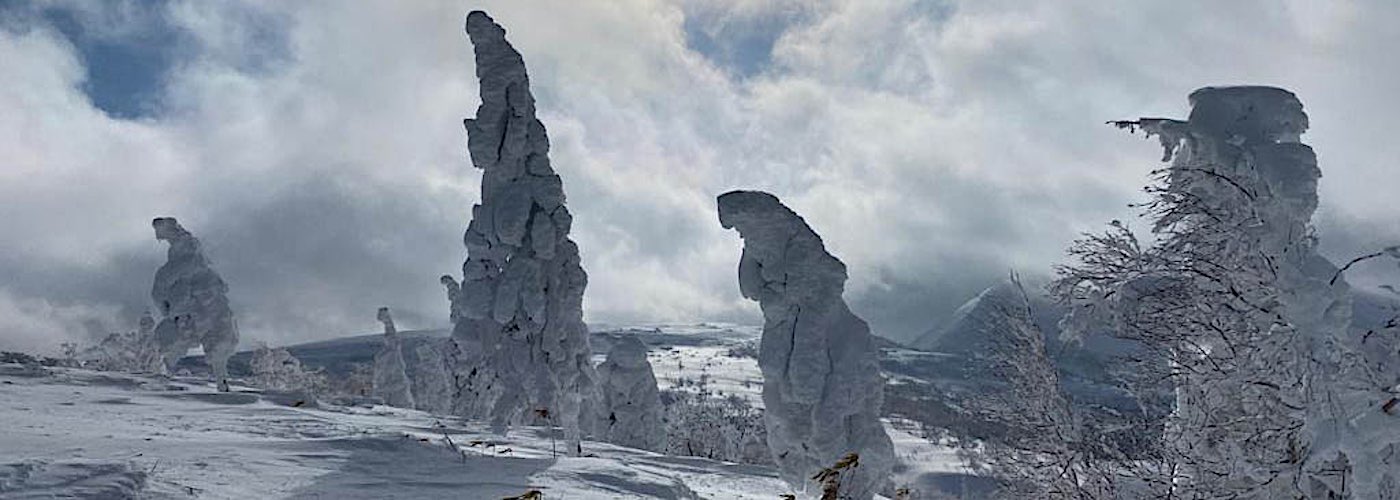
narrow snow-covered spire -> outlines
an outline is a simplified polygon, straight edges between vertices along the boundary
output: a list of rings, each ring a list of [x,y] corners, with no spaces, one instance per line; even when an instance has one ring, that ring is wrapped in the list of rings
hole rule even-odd
[[[472,163],[482,171],[482,201],[472,209],[472,218],[463,239],[468,251],[460,287],[444,279],[454,306],[454,337],[460,349],[457,412],[469,417],[488,418],[499,432],[512,425],[529,423],[562,426],[570,453],[579,451],[581,416],[589,413],[583,407],[595,392],[587,328],[582,319],[582,298],[587,279],[580,262],[578,248],[568,236],[573,218],[565,206],[561,178],[555,174],[548,157],[549,143],[544,125],[537,119],[523,58],[505,39],[505,30],[482,11],[469,13],[465,27],[475,49],[476,71],[480,84],[481,103],[475,117],[464,120]]]
[[[383,399],[387,405],[404,408],[415,408],[414,398],[411,391],[412,385],[407,376],[407,369],[403,356],[401,339],[397,334],[397,330],[387,307],[380,307],[376,317],[384,326],[385,339],[380,351],[374,357],[373,388],[374,395]]]

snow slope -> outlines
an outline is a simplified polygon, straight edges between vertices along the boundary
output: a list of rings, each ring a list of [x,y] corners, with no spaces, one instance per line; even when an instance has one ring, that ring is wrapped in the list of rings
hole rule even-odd
[[[788,490],[770,469],[649,453],[600,443],[585,443],[586,458],[552,457],[548,430],[528,428],[500,438],[473,424],[390,407],[296,407],[279,404],[296,402],[244,388],[220,394],[205,382],[185,379],[166,380],[71,369],[51,369],[47,375],[35,376],[19,365],[0,365],[0,411],[0,498],[338,498],[500,498],[538,489],[548,498],[591,499],[648,498],[775,498]],[[447,444],[449,437],[461,454]]]
[[[20,366],[0,364],[0,368],[0,498],[51,498],[52,491],[107,491],[106,499],[136,496],[189,498],[190,490],[203,498],[500,498],[539,488],[549,498],[777,498],[788,489],[772,469],[685,457],[671,457],[599,443],[587,443],[584,450],[597,458],[551,458],[548,432],[527,427],[501,440],[475,424],[390,407],[288,407],[296,399],[280,394],[260,394],[248,388],[220,396],[203,379],[153,379],[121,374],[55,369],[47,377],[27,377]],[[661,390],[697,391],[702,376],[711,396],[737,395],[761,407],[761,376],[756,360],[743,352],[760,336],[756,326],[704,323],[687,325],[597,326],[592,343],[595,351],[606,351],[619,336],[635,336],[647,344]],[[970,475],[953,447],[923,440],[916,424],[898,419],[885,419],[901,464],[895,468],[895,483],[923,492],[940,491],[979,499],[989,487],[985,480]],[[371,361],[383,335],[375,334],[286,347],[309,367],[326,369],[334,377],[352,365]],[[895,387],[910,387],[922,397],[930,389],[927,378],[947,356],[886,347],[882,362],[891,383],[886,402]],[[450,426],[451,440],[467,452],[467,464],[451,453],[435,424]],[[446,331],[400,332],[407,344],[444,338]],[[489,449],[469,444],[477,440],[502,443]],[[187,358],[181,366],[198,368],[199,360]],[[240,354],[230,368],[240,372]],[[502,448],[512,448],[508,455],[494,455]]]

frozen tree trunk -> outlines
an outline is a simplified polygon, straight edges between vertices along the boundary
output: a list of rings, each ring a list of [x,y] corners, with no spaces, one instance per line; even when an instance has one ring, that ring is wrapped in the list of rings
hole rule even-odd
[[[415,409],[415,404],[402,352],[402,345],[388,307],[381,307],[378,311],[377,319],[383,323],[385,332],[384,344],[374,358],[373,395],[382,398],[388,405],[402,408]]]
[[[663,409],[657,384],[652,367],[646,357],[647,347],[637,338],[629,336],[618,340],[609,352],[605,361],[597,369],[602,402],[598,425],[599,437],[605,441],[629,447],[662,452],[666,446],[666,431],[662,418]]]
[[[758,361],[764,378],[763,396],[769,447],[784,479],[800,491],[818,491],[820,486],[810,480],[813,475],[852,452],[859,454],[859,466],[845,483],[851,498],[869,499],[882,487],[894,462],[892,444],[878,417],[883,398],[883,384],[879,374],[876,350],[867,324],[851,312],[841,296],[847,276],[844,264],[827,252],[819,236],[802,219],[773,196],[764,192],[734,191],[718,197],[718,212],[722,227],[737,229],[745,245],[738,269],[740,291],[747,298],[759,301],[765,320]]]
[[[535,107],[522,57],[505,39],[505,30],[481,11],[468,14],[465,28],[474,46],[481,99],[476,118],[465,120],[472,163],[483,171],[481,203],[473,207],[472,219],[463,238],[468,251],[460,288],[445,279],[453,306],[458,353],[453,363],[457,381],[456,412],[468,417],[489,419],[498,433],[518,424],[558,425],[563,428],[568,452],[578,454],[584,403],[596,392],[587,328],[582,319],[582,298],[587,279],[580,263],[577,245],[568,238],[572,218],[564,203],[562,184],[548,159],[549,143],[544,126],[535,116]]]
[[[238,345],[238,334],[233,314],[226,296],[228,287],[203,253],[199,240],[179,225],[175,218],[158,218],[153,221],[156,239],[169,243],[168,260],[156,273],[151,295],[163,318],[155,327],[154,336],[165,365],[170,369],[192,347],[201,346],[220,390],[228,391],[227,361]]]

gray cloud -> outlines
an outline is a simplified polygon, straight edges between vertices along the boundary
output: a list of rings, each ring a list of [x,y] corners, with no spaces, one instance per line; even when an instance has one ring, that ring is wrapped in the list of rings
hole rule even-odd
[[[1209,84],[1258,83],[1292,87],[1308,106],[1314,129],[1304,138],[1318,149],[1325,175],[1319,225],[1326,253],[1338,258],[1400,235],[1391,186],[1400,145],[1383,136],[1400,105],[1388,92],[1400,85],[1400,71],[1383,48],[1400,43],[1400,33],[1382,27],[1400,8],[1382,0],[1336,2],[1317,12],[1306,1],[1103,5],[1081,0],[1036,3],[990,1],[634,1],[601,4],[562,1],[435,4],[308,2],[169,2],[158,17],[194,41],[161,81],[159,114],[135,120],[114,118],[94,107],[83,85],[89,73],[79,45],[35,16],[1,23],[0,139],[0,345],[32,347],[133,324],[164,251],[150,236],[149,218],[171,214],[200,236],[231,287],[245,337],[277,344],[374,330],[373,308],[389,304],[406,328],[444,326],[446,314],[436,276],[457,270],[464,255],[460,240],[480,179],[466,159],[461,122],[476,106],[471,49],[460,28],[466,10],[484,7],[503,24],[526,59],[572,210],[590,284],[585,300],[590,322],[757,321],[757,306],[740,298],[733,278],[740,242],[714,220],[714,195],[737,187],[772,190],[806,218],[850,269],[847,297],[879,333],[905,339],[934,326],[957,305],[1012,269],[1044,276],[1076,234],[1126,217],[1159,153],[1155,144],[1102,126],[1105,120],[1143,115],[1183,115],[1188,91]],[[1387,280],[1378,268],[1353,281]],[[55,4],[82,12],[100,4]]]

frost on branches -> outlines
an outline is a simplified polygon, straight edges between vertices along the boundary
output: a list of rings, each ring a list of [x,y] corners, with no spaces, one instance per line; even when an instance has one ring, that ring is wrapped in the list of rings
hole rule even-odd
[[[203,253],[200,242],[173,218],[156,218],[153,223],[156,239],[169,243],[168,260],[156,273],[151,295],[162,317],[154,332],[156,343],[166,365],[169,369],[194,346],[201,346],[220,390],[228,391],[227,361],[238,345],[238,334],[234,318],[227,297],[228,287]]]
[[[1115,221],[1108,232],[1078,241],[1070,252],[1077,262],[1061,268],[1053,291],[1071,310],[1064,323],[1071,334],[1104,324],[1171,361],[1155,374],[1173,385],[1177,409],[1169,418],[1156,463],[1137,474],[1157,494],[1194,498],[1328,498],[1382,498],[1394,489],[1400,444],[1400,420],[1383,413],[1387,378],[1362,362],[1360,338],[1350,334],[1351,292],[1335,266],[1319,255],[1310,220],[1317,206],[1317,183],[1321,175],[1312,149],[1298,141],[1309,124],[1300,101],[1287,90],[1265,87],[1202,88],[1191,94],[1192,113],[1186,121],[1156,118],[1114,123],[1159,137],[1171,166],[1155,171],[1150,200],[1144,205],[1156,242],[1143,245],[1125,225]]]
[[[402,343],[387,306],[378,309],[377,318],[384,326],[384,344],[374,357],[373,380],[373,395],[383,399],[386,404],[396,407],[414,409],[415,405],[404,359]]]
[[[976,323],[982,351],[969,354],[983,360],[989,377],[999,382],[1000,390],[968,400],[969,409],[1002,431],[984,442],[980,450],[967,454],[974,465],[1004,482],[1000,494],[1010,498],[1113,498],[1111,483],[1094,459],[1113,455],[1114,448],[1096,440],[1086,439],[1087,434],[1062,390],[1056,368],[1047,354],[1044,334],[1034,321],[1030,302],[1018,277],[1014,273],[1008,281],[990,289],[979,296],[974,313],[978,315]]]
[[[466,30],[474,46],[481,101],[475,118],[465,120],[472,163],[483,171],[481,203],[472,208],[472,218],[463,239],[468,251],[460,286],[445,278],[456,319],[453,336],[458,347],[454,367],[457,383],[454,411],[464,416],[489,420],[498,432],[519,424],[558,425],[563,428],[569,453],[580,453],[581,417],[592,413],[585,407],[595,392],[588,333],[582,318],[582,298],[587,279],[580,263],[578,248],[569,236],[572,218],[565,205],[561,180],[550,165],[545,126],[535,117],[535,107],[522,57],[505,39],[505,30],[484,13],[476,10],[467,16]]]
[[[602,396],[597,430],[599,439],[624,446],[662,452],[666,447],[666,431],[662,416],[662,407],[656,379],[651,365],[646,356],[647,352],[646,346],[634,336],[626,336],[615,342],[609,352],[605,361],[597,367],[598,385]]]
[[[893,464],[893,449],[878,417],[883,398],[883,383],[879,374],[876,349],[866,323],[851,312],[841,296],[847,276],[844,264],[827,252],[819,236],[796,214],[769,193],[736,190],[718,197],[718,216],[723,227],[736,229],[745,243],[738,269],[740,291],[745,297],[759,302],[765,319],[758,360],[764,379],[763,397],[769,446],[783,478],[799,490],[819,490],[811,478],[825,467],[853,452],[858,454],[860,466],[843,483],[850,498],[869,499],[883,485]]]

